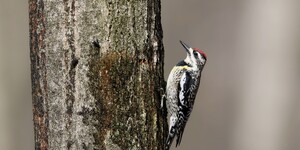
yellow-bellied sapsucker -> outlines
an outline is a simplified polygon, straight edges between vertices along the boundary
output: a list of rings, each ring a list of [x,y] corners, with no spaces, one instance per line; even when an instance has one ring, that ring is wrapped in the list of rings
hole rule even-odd
[[[183,60],[178,63],[172,70],[169,75],[167,82],[166,93],[166,97],[167,101],[166,102],[168,114],[168,119],[169,127],[168,136],[165,145],[165,150],[169,150],[170,147],[175,136],[177,136],[176,147],[180,144],[184,130],[186,124],[193,108],[194,102],[198,89],[200,81],[201,72],[207,60],[206,55],[203,51],[196,48],[191,48],[187,45],[181,41],[180,42],[185,49],[187,53],[187,57]]]

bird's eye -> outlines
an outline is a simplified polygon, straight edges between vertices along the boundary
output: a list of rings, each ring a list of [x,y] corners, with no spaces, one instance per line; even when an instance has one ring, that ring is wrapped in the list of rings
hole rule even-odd
[[[193,54],[196,59],[200,58],[199,57],[199,53],[197,51],[193,51]]]
[[[198,58],[198,53],[195,51],[193,51],[193,55],[197,58]]]

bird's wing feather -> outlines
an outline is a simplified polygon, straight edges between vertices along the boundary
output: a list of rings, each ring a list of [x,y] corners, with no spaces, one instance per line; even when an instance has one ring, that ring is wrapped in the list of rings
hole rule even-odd
[[[184,94],[188,94],[184,92],[184,89],[188,88],[187,87],[185,88],[180,88],[185,86],[187,85],[182,85],[184,81],[185,78],[186,80],[186,75],[185,75],[187,71],[185,68],[186,66],[185,65],[181,66],[177,66],[173,68],[173,72],[179,76],[180,78],[178,82],[174,82],[175,85],[173,86],[178,86],[178,88],[173,89],[176,90],[171,92],[174,93],[179,93],[181,94],[177,94],[179,95],[174,96],[175,99],[175,96],[177,99],[176,103],[180,102],[178,98],[186,95]],[[178,136],[178,116],[180,116],[176,113],[172,114],[169,114],[169,131],[168,136],[166,141],[165,150],[169,150],[170,147],[173,141],[175,136]],[[179,92],[181,91],[179,90],[183,89],[181,93]],[[178,69],[181,67],[183,67],[182,69]],[[188,77],[187,79],[189,79]],[[182,100],[184,100],[183,98]]]
[[[178,85],[178,90],[179,90],[178,94],[178,98],[179,114],[177,114],[178,116],[177,124],[179,128],[178,127],[177,136],[176,147],[180,145],[182,137],[187,120],[188,119],[191,112],[190,102],[189,100],[190,94],[190,90],[194,79],[192,77],[189,72],[185,71],[182,75],[182,76]]]

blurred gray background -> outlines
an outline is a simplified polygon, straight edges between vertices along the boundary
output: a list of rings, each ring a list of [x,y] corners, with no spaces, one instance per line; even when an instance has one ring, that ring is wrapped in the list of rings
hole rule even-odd
[[[162,19],[164,34],[165,58],[165,79],[173,66],[186,55],[178,41],[182,40],[193,47],[197,47],[204,50],[209,58],[203,72],[201,86],[198,93],[193,113],[186,127],[181,145],[177,150],[300,150],[300,144],[300,53],[300,1],[295,0],[181,0],[162,0]],[[34,150],[33,137],[31,95],[28,22],[28,1],[10,0],[0,0],[0,150]]]

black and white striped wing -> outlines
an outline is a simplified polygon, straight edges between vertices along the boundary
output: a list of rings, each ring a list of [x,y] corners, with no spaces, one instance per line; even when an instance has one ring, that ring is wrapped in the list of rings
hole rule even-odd
[[[178,91],[179,89],[178,96],[178,103],[179,109],[177,118],[178,116],[177,125],[178,125],[177,135],[176,147],[180,145],[182,137],[186,123],[189,117],[192,110],[191,92],[191,85],[192,87],[194,82],[195,83],[194,79],[192,77],[189,72],[185,71],[182,75],[182,76],[178,85]]]

